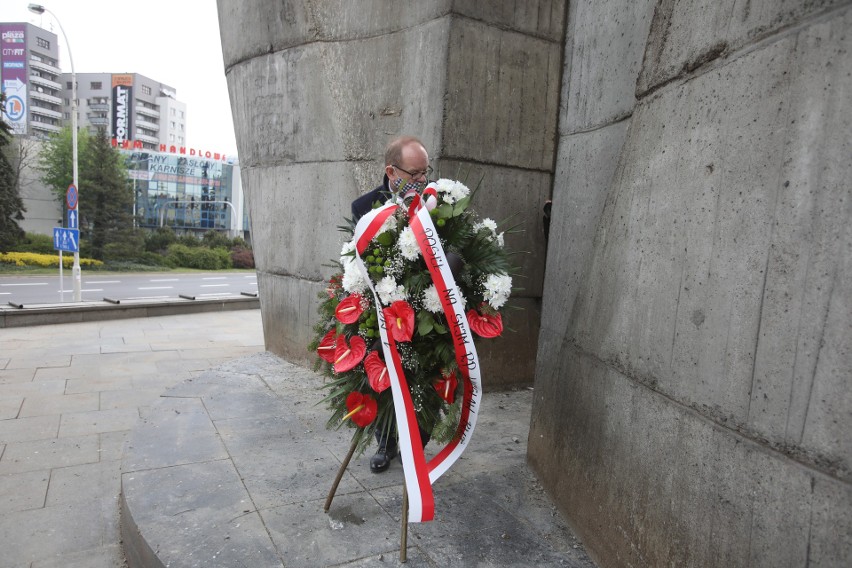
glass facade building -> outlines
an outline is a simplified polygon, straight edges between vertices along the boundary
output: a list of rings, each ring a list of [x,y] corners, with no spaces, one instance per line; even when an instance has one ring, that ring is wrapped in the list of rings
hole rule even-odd
[[[145,151],[120,150],[126,162],[135,197],[135,212],[140,227],[151,229],[162,227],[170,227],[180,234],[200,234],[212,230],[222,231],[232,236],[240,236],[249,240],[248,219],[240,181],[239,166],[235,162],[215,160],[197,156]]]

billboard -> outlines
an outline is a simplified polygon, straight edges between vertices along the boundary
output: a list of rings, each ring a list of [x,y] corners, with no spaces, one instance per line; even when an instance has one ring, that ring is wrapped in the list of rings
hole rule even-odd
[[[112,77],[112,107],[111,112],[112,116],[111,125],[112,123],[111,137],[116,145],[121,145],[127,142],[132,138],[133,130],[132,118],[133,114],[133,74],[114,74]]]
[[[2,89],[6,96],[3,118],[11,127],[14,134],[27,134],[27,84],[26,53],[25,24],[0,24],[0,80],[2,80]]]

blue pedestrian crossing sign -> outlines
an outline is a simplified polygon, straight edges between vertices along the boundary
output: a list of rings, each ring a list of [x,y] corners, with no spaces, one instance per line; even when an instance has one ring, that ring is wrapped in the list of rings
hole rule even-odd
[[[76,253],[79,252],[79,231],[75,229],[60,228],[56,227],[53,229],[54,245],[54,249],[63,251]]]
[[[67,221],[66,228],[71,229],[78,229],[78,214],[76,209],[72,209],[67,211]]]

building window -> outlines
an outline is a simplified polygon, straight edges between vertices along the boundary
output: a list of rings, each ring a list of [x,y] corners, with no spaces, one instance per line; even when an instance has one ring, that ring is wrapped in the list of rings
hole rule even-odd
[[[102,82],[98,81],[96,82],[92,81],[94,82],[90,82],[90,89],[93,90],[101,90],[102,88]]]
[[[180,111],[180,118],[182,118],[183,120],[184,116],[184,111]]]
[[[37,43],[38,47],[45,49],[50,49],[50,42],[47,40],[43,38],[39,37],[37,37]]]
[[[152,92],[150,86],[144,85],[142,85],[142,90],[143,94],[147,95],[151,95]]]
[[[70,90],[71,88],[72,90],[72,83],[71,81],[67,81],[66,84],[66,89]]]
[[[171,108],[170,111],[171,116],[175,116],[176,112],[177,111],[173,108]]]

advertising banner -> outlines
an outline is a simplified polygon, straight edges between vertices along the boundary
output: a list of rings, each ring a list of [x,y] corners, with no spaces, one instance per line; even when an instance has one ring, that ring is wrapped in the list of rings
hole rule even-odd
[[[10,125],[14,134],[26,134],[27,128],[27,82],[25,24],[1,24],[0,29],[0,60],[3,64],[0,68],[0,78],[2,82],[2,89],[6,96],[4,120]]]
[[[127,142],[132,138],[133,128],[132,120],[133,112],[133,75],[129,74],[116,74],[112,76],[112,96],[111,123],[112,125],[111,136],[115,144],[121,145]]]

